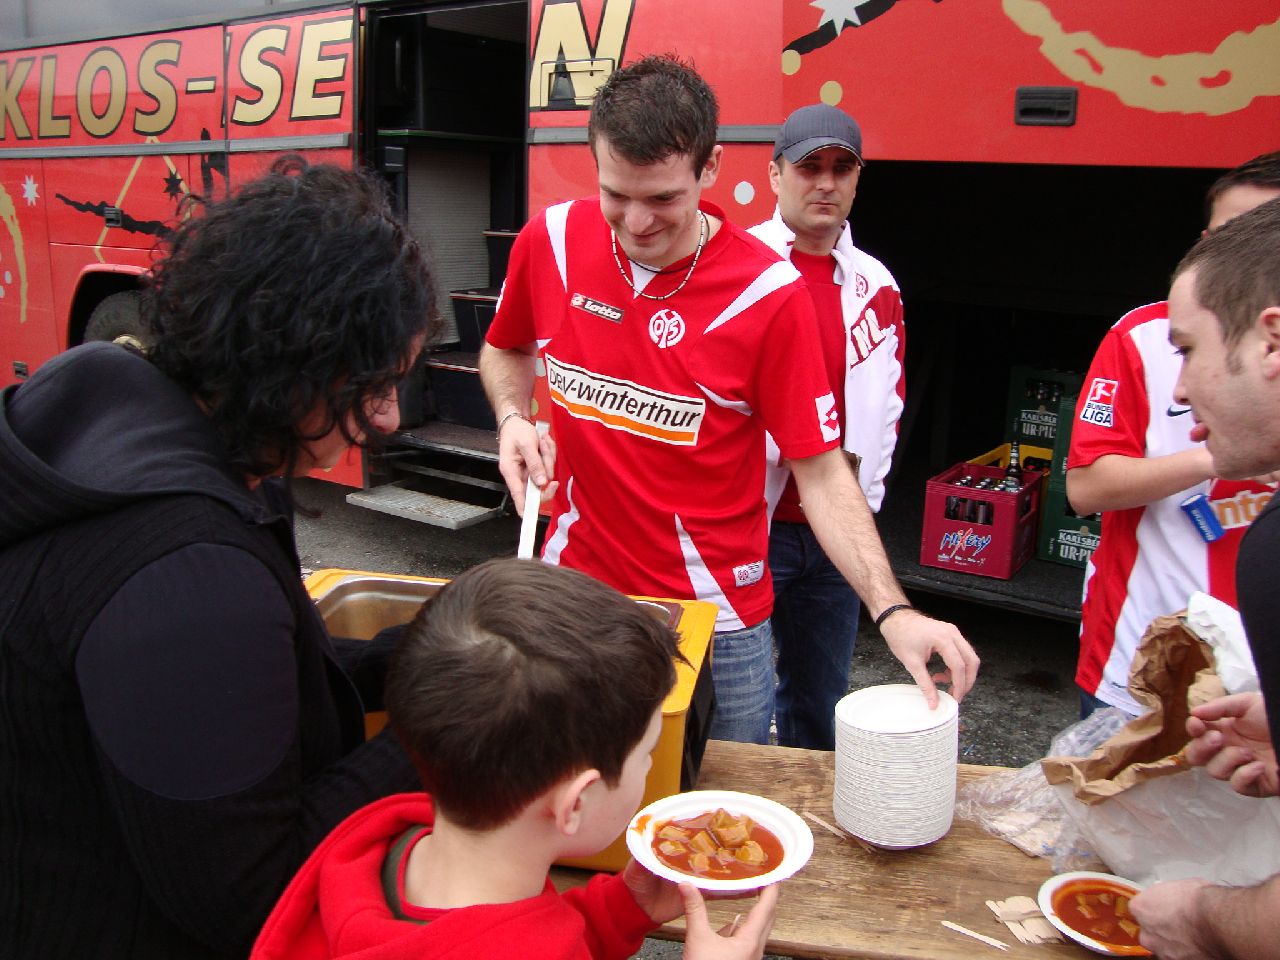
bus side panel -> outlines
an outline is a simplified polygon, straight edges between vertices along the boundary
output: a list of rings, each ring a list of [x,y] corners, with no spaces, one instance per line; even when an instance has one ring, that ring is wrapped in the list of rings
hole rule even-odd
[[[180,154],[118,157],[96,157],[89,160],[58,157],[45,160],[50,240],[55,243],[82,245],[96,249],[98,262],[111,262],[110,247],[151,248],[173,227],[189,187],[190,156]]]
[[[222,30],[218,25],[198,28],[14,51],[0,56],[10,82],[24,78],[7,114],[8,124],[0,130],[0,147],[44,148],[117,146],[217,138],[220,133],[222,64]]]
[[[355,125],[353,11],[331,10],[285,18],[233,24],[228,27],[228,132],[234,148],[256,139],[284,137],[298,139],[298,149],[305,149],[305,137],[350,137]]]
[[[1209,5],[1189,0],[978,0],[892,3],[859,26],[842,20],[839,32],[819,8],[802,0],[787,0],[780,76],[789,108],[820,101],[842,105],[862,122],[867,156],[882,159],[1155,166],[1231,166],[1274,147],[1280,123],[1280,13],[1274,4],[1229,0]],[[1015,90],[1031,85],[1078,88],[1077,120],[1073,126],[1018,125],[1014,123]]]
[[[772,79],[778,75],[783,6],[777,1],[744,3],[739,0],[702,0],[692,3],[669,0],[530,0],[531,37],[529,87],[531,128],[585,127],[591,97],[612,68],[650,54],[673,53],[689,61],[714,85],[721,108],[721,124],[777,123],[783,111],[782,87]]]
[[[254,151],[233,154],[229,159],[230,177],[232,184],[237,187],[268,173],[277,160],[286,156],[299,156],[309,164],[329,164],[347,169],[353,166],[353,153],[348,147],[328,149],[296,149],[268,151]]]
[[[150,263],[150,250],[174,221],[186,193],[222,192],[226,183],[218,183],[222,148],[222,27],[208,27],[13,51],[0,57],[9,95],[0,129],[0,166],[17,213],[11,218],[8,243],[20,238],[28,284],[17,311],[23,318],[20,334],[0,338],[4,355],[0,383],[15,379],[14,363],[24,364],[28,372],[78,340],[80,330],[71,328],[73,303],[85,271],[135,273]],[[95,298],[135,284],[131,277],[97,286]],[[173,153],[150,153],[165,144],[174,144]],[[138,148],[138,155],[102,155]],[[0,302],[0,324],[5,324],[7,306]]]
[[[613,66],[649,53],[673,51],[692,59],[720,97],[723,126],[775,125],[795,107],[822,101],[844,107],[863,123],[867,156],[880,159],[1124,166],[1225,167],[1274,147],[1280,120],[1280,19],[1274,4],[1227,0],[1207,6],[1192,0],[916,0],[878,4],[817,4],[804,0],[742,5],[724,0],[695,4],[663,0],[532,0],[531,9],[530,128],[582,127],[592,94]],[[1071,125],[1016,124],[1015,99],[1019,87],[1056,87],[1078,96],[1075,120]]]
[[[39,185],[42,179],[41,161],[37,159],[5,160],[0,154],[0,388],[20,379],[62,349],[56,334],[47,248],[46,199]]]

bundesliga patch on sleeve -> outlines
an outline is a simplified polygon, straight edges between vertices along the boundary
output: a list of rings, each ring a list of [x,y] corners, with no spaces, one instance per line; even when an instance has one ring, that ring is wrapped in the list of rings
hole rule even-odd
[[[815,402],[818,421],[824,441],[840,440],[840,428],[834,395],[829,393],[824,396],[816,398]]]
[[[1114,404],[1118,381],[1095,377],[1090,386],[1085,403],[1081,411],[1079,419],[1085,422],[1110,428],[1114,425]]]

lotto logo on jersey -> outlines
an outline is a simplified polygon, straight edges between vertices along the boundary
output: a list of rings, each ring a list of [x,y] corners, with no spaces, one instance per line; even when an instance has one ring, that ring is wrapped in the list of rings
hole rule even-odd
[[[827,395],[820,397],[815,400],[818,421],[823,439],[827,441],[840,439],[840,428],[834,395],[829,392]]]
[[[859,272],[854,271],[854,288],[855,294],[858,298],[862,298],[866,297],[869,290],[869,284],[867,278]]]
[[[611,429],[675,445],[693,445],[697,442],[707,403],[703,398],[682,396],[661,391],[629,381],[601,375],[578,366],[565,363],[547,353],[545,360],[548,390],[551,400],[575,418],[595,421]]]
[[[620,308],[592,299],[580,293],[574,293],[571,298],[571,306],[575,308],[613,322],[620,323],[624,316],[624,311]]]
[[[1091,384],[1079,418],[1084,422],[1111,428],[1114,424],[1114,401],[1118,385],[1117,381],[1095,377]]]

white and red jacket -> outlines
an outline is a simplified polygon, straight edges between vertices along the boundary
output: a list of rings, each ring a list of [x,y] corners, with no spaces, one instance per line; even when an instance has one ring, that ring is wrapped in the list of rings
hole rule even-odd
[[[881,262],[853,245],[847,222],[831,254],[835,261],[835,282],[839,284],[845,337],[844,417],[842,447],[860,457],[859,481],[872,511],[878,511],[884,497],[884,479],[891,466],[905,394],[904,360],[905,340],[901,294],[893,276]],[[773,218],[747,231],[788,259],[796,236],[776,209]],[[781,495],[790,474],[771,438],[768,447],[766,495],[771,510]]]
[[[1270,487],[1252,482],[1215,479],[1141,507],[1103,512],[1101,539],[1086,568],[1081,623],[1081,649],[1076,678],[1079,687],[1103,701],[1135,714],[1140,710],[1127,688],[1135,647],[1154,618],[1183,610],[1192,592],[1203,591],[1235,606],[1235,559],[1245,530],[1271,498]],[[1190,415],[1167,415],[1178,410],[1172,394],[1182,364],[1169,342],[1167,302],[1159,302],[1130,311],[1107,332],[1095,355],[1077,404],[1066,468],[1086,467],[1102,456],[1160,457],[1192,448]],[[1221,539],[1205,543],[1179,504],[1197,492],[1206,494],[1226,534]]]

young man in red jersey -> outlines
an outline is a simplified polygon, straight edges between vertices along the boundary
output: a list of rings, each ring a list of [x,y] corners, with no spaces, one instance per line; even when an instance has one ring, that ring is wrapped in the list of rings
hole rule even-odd
[[[714,601],[720,610],[712,657],[718,709],[711,736],[767,743],[775,696],[763,452],[766,430],[787,458],[823,547],[883,626],[887,641],[932,703],[937,698],[927,661],[940,653],[958,699],[972,686],[979,659],[956,629],[911,609],[892,572],[865,500],[839,448],[839,412],[821,363],[811,300],[796,271],[700,197],[719,174],[718,109],[713,91],[693,69],[669,57],[650,57],[614,72],[594,98],[588,136],[598,166],[599,197],[553,205],[528,223],[515,242],[503,294],[480,361],[482,379],[499,421],[500,468],[519,507],[529,473],[553,506],[542,559],[582,569],[628,593]],[[545,365],[555,449],[527,422],[536,366]]]

